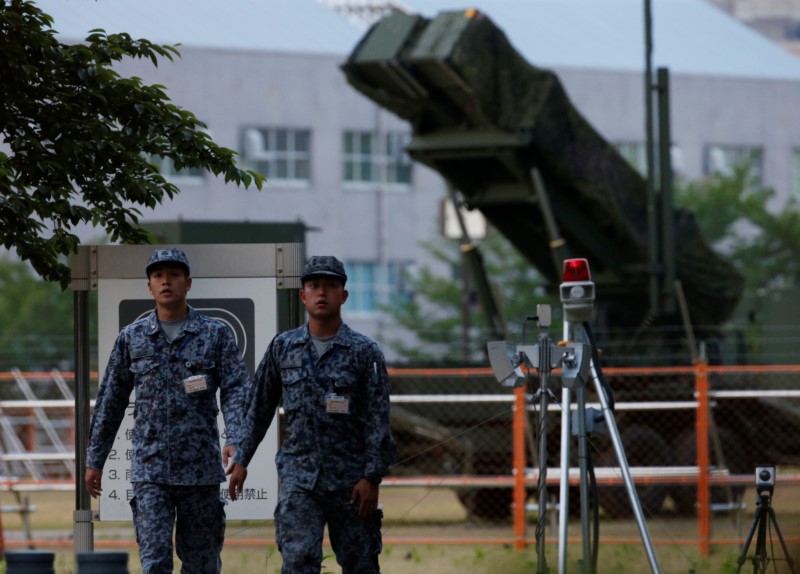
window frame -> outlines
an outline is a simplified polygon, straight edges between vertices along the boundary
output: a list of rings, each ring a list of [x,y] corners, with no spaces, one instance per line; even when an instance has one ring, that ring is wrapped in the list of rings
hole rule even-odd
[[[704,150],[704,174],[709,177],[718,173],[725,176],[731,175],[734,167],[741,164],[748,156],[754,160],[748,173],[748,185],[759,187],[763,186],[764,149],[760,146],[741,144],[707,144]],[[722,169],[718,169],[712,164],[717,161],[714,157],[715,152],[723,154],[725,165]]]
[[[275,126],[247,126],[242,129],[242,156],[248,168],[261,173],[266,176],[270,184],[288,187],[307,188],[311,186],[312,180],[312,133],[311,128]],[[286,176],[279,176],[280,162],[286,162]],[[305,137],[305,149],[298,146],[298,136]],[[303,177],[297,175],[304,170],[297,168],[301,165],[305,165],[305,173]],[[285,136],[285,143],[281,145],[280,140],[281,136]]]
[[[383,188],[390,191],[405,192],[412,188],[413,180],[413,162],[405,151],[405,146],[410,139],[410,132],[394,130],[379,132],[367,130],[345,130],[342,134],[342,152],[341,156],[342,184],[345,189],[372,191]],[[401,180],[401,173],[407,173],[407,181]],[[364,177],[365,172],[369,172],[369,179]],[[355,178],[356,171],[360,176]]]
[[[380,307],[392,304],[400,300],[407,299],[412,296],[411,292],[404,287],[403,275],[411,268],[414,262],[406,260],[392,260],[383,264],[374,260],[352,260],[344,262],[348,273],[347,288],[349,292],[348,300],[349,308],[348,313],[363,317],[368,317],[385,313]],[[368,280],[364,280],[365,275],[369,276]],[[365,304],[360,303],[365,300]]]
[[[790,190],[789,188],[790,197],[797,201],[800,201],[800,147],[795,147],[791,149],[790,164]]]
[[[645,142],[630,140],[621,140],[612,143],[616,150],[627,162],[627,163],[643,177],[646,177],[647,171],[647,147]]]
[[[159,173],[169,182],[178,186],[200,186],[204,184],[208,173],[206,169],[202,168],[185,168],[181,170],[177,170],[174,165],[174,161],[168,156],[150,155],[149,161],[157,166]],[[196,173],[190,173],[196,171]]]

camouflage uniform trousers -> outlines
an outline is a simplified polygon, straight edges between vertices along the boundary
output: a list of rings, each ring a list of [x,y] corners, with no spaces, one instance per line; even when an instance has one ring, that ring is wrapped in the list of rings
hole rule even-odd
[[[275,513],[276,539],[283,561],[281,574],[319,574],[321,570],[323,533],[326,522],[332,547],[343,574],[380,574],[378,557],[382,549],[381,528],[383,514],[380,508],[364,519],[356,517],[357,505],[350,505],[351,489],[328,492],[318,487],[311,491],[295,489],[281,494]]]
[[[134,496],[130,503],[133,513],[133,520],[143,574],[173,574],[173,548],[172,543],[173,525],[176,525],[175,534],[177,554],[182,563],[181,574],[219,574],[221,570],[221,553],[224,541],[225,523],[224,503],[220,498],[219,485],[177,486],[143,482],[133,483]]]

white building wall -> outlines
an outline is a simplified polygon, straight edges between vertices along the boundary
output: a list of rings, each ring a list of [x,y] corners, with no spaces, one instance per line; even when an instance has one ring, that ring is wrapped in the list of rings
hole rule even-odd
[[[143,221],[176,219],[262,222],[301,220],[314,230],[307,234],[307,253],[332,253],[347,261],[432,263],[420,243],[438,236],[439,204],[447,192],[439,175],[418,163],[413,169],[413,185],[406,191],[395,191],[379,184],[350,189],[342,181],[342,141],[344,130],[383,131],[409,131],[408,124],[373,104],[348,85],[339,67],[344,56],[186,48],[174,63],[162,62],[157,69],[148,63],[130,62],[118,68],[122,74],[141,76],[146,82],[166,84],[170,98],[205,121],[218,144],[241,151],[241,131],[244,126],[305,128],[311,130],[312,181],[306,189],[269,182],[262,191],[242,190],[209,177],[200,185],[184,186],[181,195],[143,216]],[[683,175],[693,180],[704,176],[706,146],[716,144],[762,147],[764,154],[763,183],[776,189],[782,201],[789,195],[791,150],[800,147],[800,123],[793,121],[792,110],[800,109],[800,83],[792,81],[684,75],[671,76],[673,142],[681,149]],[[644,142],[643,74],[634,72],[566,68],[556,70],[575,106],[608,141]],[[346,319],[357,329],[379,339],[398,336],[390,320],[377,314],[348,314]]]
[[[439,206],[446,190],[438,174],[421,165],[414,165],[411,190],[394,192],[377,185],[364,189],[349,189],[342,183],[342,139],[344,130],[410,130],[404,121],[380,109],[349,86],[339,67],[347,55],[331,53],[334,40],[354,32],[341,28],[319,53],[266,49],[256,42],[268,36],[249,30],[247,42],[253,49],[221,47],[220,39],[238,46],[231,34],[236,26],[220,26],[220,35],[206,34],[212,47],[203,47],[203,38],[192,37],[174,63],[163,59],[156,69],[148,62],[126,62],[118,67],[121,74],[141,76],[145,82],[167,85],[169,98],[204,119],[218,144],[241,151],[241,129],[246,126],[306,128],[311,130],[311,182],[305,189],[269,181],[263,191],[245,191],[209,177],[196,185],[184,185],[180,195],[151,212],[143,212],[143,221],[196,220],[269,222],[300,220],[319,231],[309,231],[307,253],[332,253],[347,261],[411,261],[417,264],[432,264],[420,242],[437,237]],[[777,190],[781,201],[789,196],[791,150],[800,147],[800,124],[792,116],[800,106],[800,74],[794,73],[795,60],[775,70],[776,55],[764,62],[765,75],[743,79],[732,74],[739,67],[718,62],[748,62],[736,54],[737,46],[723,45],[720,34],[703,39],[704,48],[687,54],[690,39],[679,35],[687,29],[686,17],[709,18],[716,15],[691,3],[658,3],[657,24],[667,28],[656,40],[657,49],[680,62],[682,73],[672,75],[672,139],[682,152],[684,174],[691,179],[704,176],[706,147],[711,144],[743,145],[764,148],[763,182]],[[621,22],[641,23],[640,4],[573,5],[539,2],[530,4],[530,14],[516,18],[520,5],[510,2],[486,3],[490,12],[535,66],[558,61],[556,71],[575,105],[608,141],[644,142],[643,76],[629,63],[644,62],[638,33],[634,28],[597,26],[595,20],[618,13]],[[101,10],[101,17],[124,29],[135,24],[124,17],[132,5],[80,2],[67,9],[59,2],[47,1],[46,8],[58,13],[57,29],[82,31],[94,25],[84,18]],[[394,327],[385,317],[349,315],[346,307],[345,316],[354,327],[381,340]],[[164,25],[136,32],[157,41],[178,32],[188,34],[196,28],[177,18],[174,23],[158,20],[145,23]],[[316,25],[321,34],[337,25],[312,2],[306,7],[315,15],[296,25],[286,42]],[[258,27],[278,24],[276,16],[287,17],[300,10],[293,0],[272,0]],[[714,64],[726,71],[727,76],[698,75],[697,69],[707,69]],[[195,9],[189,13],[198,23],[213,27],[205,12]],[[748,53],[768,49],[760,39]],[[594,37],[607,28],[615,31],[608,37]],[[714,17],[721,30],[730,31],[730,26]],[[582,60],[581,67],[568,67],[564,62]],[[435,0],[436,11],[448,2]],[[241,3],[233,3],[231,10],[242,10]],[[534,34],[530,33],[532,20],[538,23]],[[626,39],[625,45],[608,41]],[[695,59],[705,62],[692,68]],[[668,41],[672,51],[662,49]]]
[[[683,162],[683,176],[689,179],[699,179],[705,176],[705,152],[708,145],[746,146],[763,149],[763,184],[776,190],[776,203],[782,204],[791,193],[791,158],[793,150],[800,149],[800,123],[793,118],[800,101],[800,82],[787,80],[751,79],[671,74],[671,107],[670,114],[673,143],[680,149]],[[640,73],[577,69],[556,70],[574,104],[605,138],[611,141],[645,141],[644,74]]]
[[[269,180],[262,191],[241,189],[208,175],[200,184],[181,185],[182,193],[154,210],[144,212],[141,221],[196,220],[267,222],[301,220],[311,229],[307,235],[307,254],[334,254],[346,261],[426,263],[426,253],[419,243],[438,234],[439,204],[446,190],[439,175],[424,166],[414,165],[411,188],[399,190],[377,183],[348,187],[343,181],[342,154],[343,134],[346,130],[411,132],[407,123],[369,101],[348,85],[339,67],[344,58],[339,56],[188,48],[181,48],[182,57],[173,62],[161,62],[158,68],[143,62],[127,62],[117,68],[122,75],[137,75],[146,82],[166,85],[170,100],[190,110],[207,124],[214,140],[221,145],[242,152],[242,131],[243,127],[303,128],[311,130],[311,183],[305,188]],[[346,319],[355,328],[377,338],[385,330],[378,314],[348,313],[345,306]]]

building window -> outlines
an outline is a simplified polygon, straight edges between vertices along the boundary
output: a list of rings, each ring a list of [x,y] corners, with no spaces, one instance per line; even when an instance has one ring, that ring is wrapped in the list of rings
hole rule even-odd
[[[391,184],[410,185],[411,181],[411,168],[412,164],[411,159],[406,152],[405,147],[409,144],[410,136],[408,133],[396,132],[391,132],[386,135],[386,148],[387,182]]]
[[[374,134],[367,132],[344,132],[344,181],[349,182],[370,182],[377,181],[379,171],[376,167],[377,159],[374,142]]]
[[[168,157],[156,156],[150,156],[150,162],[157,166],[159,172],[169,181],[184,184],[188,183],[190,184],[194,183],[199,184],[203,182],[204,172],[203,168],[191,168],[177,169],[172,159]]]
[[[409,300],[411,293],[405,278],[405,272],[409,267],[409,263],[390,262],[383,265],[376,262],[351,262],[346,262],[347,278],[347,288],[349,292],[347,307],[351,312],[364,313],[377,313],[382,305],[388,305],[403,300]]]
[[[348,131],[344,133],[343,146],[343,173],[344,181],[348,184],[367,184],[384,183],[393,188],[407,188],[411,182],[411,159],[404,151],[409,139],[409,134],[402,132],[387,132],[382,139],[376,133],[361,131]]]
[[[250,168],[263,174],[272,182],[289,183],[299,184],[305,186],[310,180],[310,130],[302,129],[270,128],[246,128],[244,132],[244,158]]]
[[[800,202],[800,149],[792,149],[791,164],[791,196]]]
[[[647,174],[647,163],[646,144],[639,142],[618,142],[613,145],[624,159],[643,176]]]
[[[643,177],[647,177],[647,148],[645,143],[639,142],[634,142],[624,141],[614,143],[613,145],[623,158]],[[684,160],[682,151],[674,142],[670,147],[670,158],[673,175],[680,175],[684,173]],[[654,152],[654,173],[657,178],[660,173],[660,148],[656,145]]]
[[[747,167],[747,185],[760,186],[762,179],[762,167],[763,153],[759,147],[713,145],[706,148],[705,161],[705,171],[707,175],[719,174],[726,176],[732,175],[737,167]]]

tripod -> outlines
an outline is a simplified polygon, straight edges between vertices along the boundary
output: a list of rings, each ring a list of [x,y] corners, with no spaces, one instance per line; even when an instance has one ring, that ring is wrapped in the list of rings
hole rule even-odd
[[[566,573],[567,523],[569,508],[569,483],[571,392],[574,387],[577,401],[577,410],[575,414],[578,442],[581,515],[584,560],[582,565],[592,564],[589,547],[589,506],[587,416],[585,401],[585,377],[579,376],[572,380],[564,379],[562,393],[561,467],[559,529],[559,573]],[[564,279],[559,288],[564,315],[564,339],[591,348],[590,337],[586,327],[591,318],[594,305],[595,291],[588,265],[588,261],[584,259],[570,259],[564,261]],[[636,519],[652,572],[656,574],[660,572],[639,499],[635,489],[627,460],[606,391],[598,374],[598,367],[587,352],[588,371],[601,405],[604,420],[613,445],[634,515]]]
[[[585,259],[564,260],[564,280],[559,287],[564,313],[564,345],[553,346],[545,333],[551,319],[549,305],[539,305],[537,309],[540,331],[539,344],[532,346],[516,346],[506,341],[493,341],[488,343],[489,360],[498,382],[519,387],[524,379],[520,366],[524,364],[535,367],[539,372],[541,381],[539,481],[540,520],[537,525],[537,549],[540,573],[547,573],[544,548],[543,528],[546,510],[546,441],[544,429],[547,410],[547,386],[550,370],[560,364],[562,368],[561,480],[560,485],[559,538],[559,574],[566,574],[567,522],[568,512],[571,392],[575,388],[577,400],[576,422],[579,445],[581,511],[584,555],[583,570],[592,563],[589,547],[589,505],[587,425],[584,388],[587,379],[591,378],[600,401],[634,514],[636,518],[652,572],[660,574],[653,547],[635,488],[617,427],[596,367],[591,358],[591,345],[587,344],[589,337],[584,324],[590,320],[594,302],[594,285]]]
[[[499,382],[517,387],[527,384],[527,380],[519,367],[524,364],[535,368],[539,373],[540,387],[533,399],[539,399],[539,421],[538,428],[539,442],[538,461],[539,465],[538,486],[539,516],[536,529],[537,565],[537,574],[547,574],[548,570],[545,553],[545,531],[547,507],[547,418],[549,397],[555,399],[548,387],[551,370],[560,365],[562,369],[562,385],[572,386],[575,380],[587,377],[589,366],[589,352],[582,343],[568,343],[564,345],[556,345],[550,340],[547,330],[551,322],[551,311],[549,305],[543,304],[537,306],[536,320],[540,331],[537,344],[516,346],[506,341],[492,341],[487,345],[492,368]]]
[[[562,370],[562,382],[564,386],[572,386],[576,380],[587,377],[589,363],[589,352],[583,344],[570,343],[560,346],[552,343],[547,332],[551,319],[550,305],[537,305],[537,320],[540,331],[538,343],[532,347],[518,347],[520,354],[526,357],[526,361],[534,366],[539,373],[540,387],[535,396],[539,398],[539,423],[538,427],[539,443],[539,451],[538,460],[539,464],[538,487],[539,517],[536,530],[537,562],[537,574],[547,574],[548,570],[545,553],[545,538],[547,487],[546,483],[547,469],[547,417],[549,396],[555,399],[548,387],[551,369],[561,364]]]
[[[771,505],[772,487],[759,492],[754,520],[738,560],[737,574],[740,571],[746,559],[747,552],[757,528],[758,532],[754,556],[752,556],[753,574],[766,574],[770,559],[767,554],[766,543],[768,525],[774,526],[790,571],[795,574],[794,566],[776,518],[775,512]]]
[[[587,461],[588,440],[586,433],[585,382],[579,376],[572,385],[565,384],[562,390],[561,463],[559,523],[559,573],[567,572],[566,564],[567,542],[567,521],[569,510],[569,480],[571,391],[575,390],[577,405],[576,412],[579,464],[581,519],[584,558],[583,565],[591,564],[588,540],[589,536],[589,492]],[[654,549],[635,488],[619,433],[605,390],[602,386],[594,362],[589,360],[589,373],[602,408],[604,419],[612,441],[628,495],[638,526],[652,572],[656,574],[660,572]],[[588,336],[582,323],[569,321],[570,314],[565,307],[564,336],[566,340],[587,343]]]

